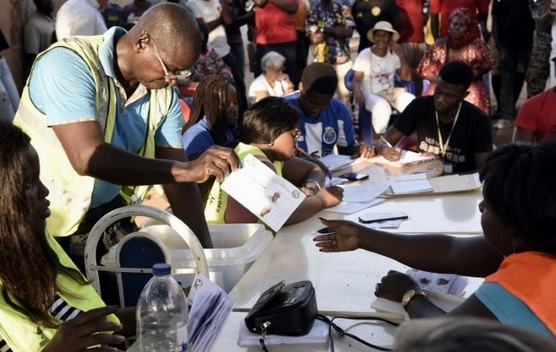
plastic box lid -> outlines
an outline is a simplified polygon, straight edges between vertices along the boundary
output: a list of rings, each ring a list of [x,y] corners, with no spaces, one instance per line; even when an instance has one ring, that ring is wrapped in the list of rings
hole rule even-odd
[[[250,263],[256,260],[272,239],[272,233],[260,224],[209,224],[208,228],[215,248],[204,249],[209,268],[215,266],[226,266]],[[152,222],[145,225],[136,235],[157,237],[161,242],[170,255],[171,263],[174,269],[185,268],[189,269],[195,266],[193,255],[184,240],[168,225]],[[116,244],[101,260],[101,264],[110,267],[116,266]],[[134,233],[130,233],[126,236],[134,236]]]

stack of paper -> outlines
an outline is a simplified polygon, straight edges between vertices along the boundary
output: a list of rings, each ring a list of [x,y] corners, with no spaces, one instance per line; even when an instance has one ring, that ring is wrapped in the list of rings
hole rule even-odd
[[[292,344],[311,344],[326,343],[328,338],[329,328],[328,324],[320,320],[316,319],[311,330],[307,335],[299,336],[265,335],[265,345]],[[248,330],[243,321],[242,322],[239,330],[238,345],[243,346],[260,346],[259,340],[261,339],[261,335],[252,333]]]
[[[421,179],[417,180],[398,181],[391,184],[392,193],[395,195],[416,194],[417,193],[431,192],[433,189],[428,179]]]
[[[481,187],[481,183],[478,172],[471,174],[456,174],[437,177],[431,178],[430,181],[432,188],[435,193],[464,191],[477,189],[477,188]]]
[[[188,327],[189,344],[192,346],[191,350],[198,352],[209,352],[221,330],[227,317],[231,311],[233,306],[233,302],[227,295],[223,289],[211,282],[206,276],[198,274],[195,278],[188,299],[190,307]]]

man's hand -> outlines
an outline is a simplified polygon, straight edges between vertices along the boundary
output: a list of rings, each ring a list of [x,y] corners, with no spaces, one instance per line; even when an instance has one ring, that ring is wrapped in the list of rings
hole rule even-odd
[[[97,351],[118,351],[114,348],[103,345],[117,345],[122,343],[126,340],[124,336],[105,333],[104,332],[118,331],[123,328],[122,324],[110,321],[106,319],[107,315],[115,313],[119,308],[115,306],[110,306],[93,309],[83,313],[72,319],[62,324],[52,339],[41,352],[75,352],[87,350],[90,347],[97,345],[102,345],[94,350]]]
[[[374,156],[375,156],[375,148],[370,146],[364,145],[366,144],[361,144],[359,147],[359,148],[358,152],[353,155],[352,154],[352,159],[359,158],[357,157],[370,158]]]
[[[232,149],[214,145],[202,154],[194,161],[191,162],[189,168],[191,177],[186,181],[201,183],[206,181],[210,176],[214,176],[218,182],[222,182],[227,175],[240,167],[240,162],[238,157]]]
[[[385,158],[390,161],[396,161],[400,160],[401,156],[401,149],[395,148],[390,147],[382,145],[377,145],[376,149],[377,149],[378,154],[382,155]]]

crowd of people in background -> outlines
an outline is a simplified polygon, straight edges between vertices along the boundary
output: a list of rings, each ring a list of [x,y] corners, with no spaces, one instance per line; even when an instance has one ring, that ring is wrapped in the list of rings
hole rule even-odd
[[[385,234],[342,221],[325,222],[337,232],[315,239],[322,251],[335,252],[363,248],[423,267],[486,276],[488,281],[458,311],[513,324],[495,302],[498,296],[510,297],[513,290],[523,290],[512,280],[512,272],[523,275],[515,261],[554,267],[554,243],[548,226],[554,215],[533,212],[533,185],[544,185],[537,195],[546,200],[545,211],[551,210],[553,174],[554,144],[509,145],[493,152],[492,128],[514,128],[513,141],[546,142],[556,137],[556,87],[547,87],[556,76],[551,32],[556,28],[556,7],[551,0],[209,0],[168,1],[160,4],[137,0],[122,6],[107,0],[66,0],[55,13],[54,0],[33,0],[36,8],[25,23],[22,40],[25,86],[19,91],[3,53],[15,44],[0,32],[0,135],[11,143],[0,140],[0,180],[6,180],[0,203],[13,211],[0,213],[0,241],[22,258],[24,245],[45,265],[38,269],[27,263],[19,268],[7,265],[8,254],[0,255],[2,294],[0,314],[23,329],[43,327],[48,345],[35,336],[27,341],[3,341],[24,350],[56,350],[72,331],[71,323],[53,321],[47,310],[55,299],[86,312],[79,316],[85,325],[94,325],[90,342],[75,341],[76,351],[97,344],[122,342],[122,336],[95,334],[98,329],[116,331],[122,328],[112,308],[106,308],[78,271],[83,269],[83,246],[92,227],[107,212],[144,197],[150,185],[161,184],[174,213],[191,227],[205,248],[213,247],[206,223],[256,223],[257,217],[220,189],[220,182],[252,154],[277,174],[300,188],[308,197],[286,222],[297,223],[341,202],[343,189],[325,184],[330,172],[319,159],[333,153],[366,158],[380,155],[391,161],[400,159],[400,146],[440,157],[446,173],[480,171],[485,180],[484,239],[453,242],[457,261],[477,249],[487,258],[482,267],[431,262],[431,250],[448,247],[445,237],[422,237],[423,250],[416,259],[407,255],[415,242],[402,237],[384,241]],[[522,295],[535,306],[530,315],[536,331],[553,338],[556,331],[551,311],[526,288]],[[401,274],[389,273],[377,287],[375,295],[396,300],[412,283]],[[135,228],[131,217],[116,222],[103,236],[105,250]],[[437,308],[420,298],[420,307],[409,315],[420,317],[439,315]],[[36,278],[48,291],[43,296],[17,288],[32,286]],[[13,226],[32,210],[42,213],[24,226]],[[515,158],[523,169],[534,171],[524,180],[516,176]],[[515,104],[525,82],[528,99],[519,110]],[[524,194],[522,198],[505,195],[505,184]],[[518,211],[529,214],[535,226],[530,228]],[[355,54],[350,45],[355,32],[359,37]],[[0,323],[0,337],[10,336],[7,327]],[[534,280],[547,284],[540,268]],[[22,268],[29,277],[21,279],[15,274]],[[550,290],[544,290],[539,298],[550,299]],[[399,339],[398,347],[415,341]],[[255,79],[246,79],[246,66]]]
[[[240,113],[253,103],[266,96],[282,96],[295,92],[307,62],[320,62],[332,65],[338,77],[335,95],[350,110],[359,139],[369,144],[369,133],[377,139],[406,107],[414,96],[433,95],[438,73],[444,64],[451,61],[464,61],[472,67],[475,76],[465,99],[485,111],[495,129],[511,127],[517,116],[516,102],[526,81],[528,99],[544,92],[555,76],[551,58],[554,11],[551,0],[494,1],[396,0],[271,0],[250,1],[238,0],[173,0],[191,9],[203,31],[203,49],[189,80],[178,83],[184,98],[190,108],[196,84],[205,76],[212,74],[227,75],[237,88]],[[54,0],[34,0],[36,10],[28,19],[23,32],[24,64],[24,77],[28,76],[36,56],[58,40],[77,35],[99,35],[115,25],[129,30],[152,4],[147,0],[134,0],[126,5],[104,0],[69,0],[64,2],[54,14]],[[2,101],[5,116],[12,117],[18,103],[7,66],[2,69],[3,92],[10,98]],[[376,45],[374,37],[384,32],[390,35],[385,44]],[[358,32],[357,55],[350,46],[354,32]],[[246,78],[246,63],[255,79]],[[1,40],[1,51],[9,47],[7,40]],[[242,33],[246,29],[249,44],[245,45]],[[515,130],[524,127],[521,116]],[[385,97],[385,90],[390,87],[401,89],[391,90]],[[357,113],[357,109],[366,109],[367,114]]]

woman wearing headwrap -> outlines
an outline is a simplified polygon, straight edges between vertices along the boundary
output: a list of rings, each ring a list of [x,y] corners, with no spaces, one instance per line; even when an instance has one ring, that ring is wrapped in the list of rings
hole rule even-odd
[[[474,79],[469,89],[469,93],[465,100],[484,110],[488,115],[489,111],[489,95],[481,77],[493,68],[494,63],[494,59],[488,47],[481,37],[476,15],[466,8],[458,8],[451,13],[450,18],[450,24],[448,37],[439,39],[426,52],[417,69],[417,73],[423,78],[429,80],[430,84],[426,90],[425,95],[432,95],[436,86],[435,82],[438,74],[443,65],[449,61],[462,61],[468,64],[472,67],[474,75]]]

